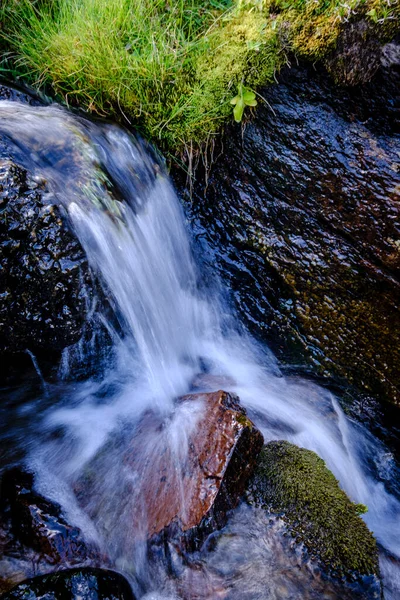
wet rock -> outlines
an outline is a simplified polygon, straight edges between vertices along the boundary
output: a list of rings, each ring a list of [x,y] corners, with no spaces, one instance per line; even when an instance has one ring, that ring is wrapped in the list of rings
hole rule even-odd
[[[202,534],[222,525],[228,511],[236,506],[243,492],[263,443],[262,435],[248,418],[237,397],[223,391],[194,394],[181,397],[174,416],[166,421],[151,411],[144,415],[134,433],[126,444],[125,450],[121,452],[121,442],[114,441],[93,459],[75,488],[81,504],[104,531],[104,535],[113,541],[114,529],[120,524],[118,546],[127,549],[133,540],[152,538],[158,534],[187,539],[195,545],[202,538]],[[108,477],[108,484],[104,488],[104,477]]]
[[[282,74],[280,84],[260,91],[270,106],[260,103],[254,120],[242,126],[231,126],[225,134],[223,149],[204,187],[204,174],[199,173],[192,216],[200,250],[206,261],[219,266],[221,275],[230,285],[240,312],[256,335],[268,342],[281,360],[298,365],[304,362],[311,371],[331,380],[338,378],[382,399],[399,403],[400,359],[400,245],[399,211],[400,189],[399,153],[400,110],[398,98],[399,71],[394,68],[381,69],[371,84],[349,90],[334,87],[326,74],[299,67]]]
[[[288,525],[289,531],[298,544],[304,544],[312,560],[320,564],[325,571],[335,577],[354,581],[366,577],[370,577],[369,583],[373,592],[380,589],[376,579],[379,575],[378,555],[376,541],[359,515],[367,509],[362,505],[353,504],[340,488],[338,482],[322,460],[315,453],[284,441],[274,441],[267,444],[261,452],[255,472],[248,486],[248,499],[252,505],[263,508],[273,514],[279,514]],[[373,594],[364,597],[375,597]]]
[[[185,599],[208,600],[218,598],[225,598],[231,600],[319,600],[323,599],[336,600],[380,600],[380,585],[374,576],[360,578],[355,581],[348,581],[330,576],[310,555],[304,546],[296,542],[283,519],[269,512],[242,504],[231,517],[225,528],[214,535],[203,549],[201,560],[196,564],[188,566],[179,578],[179,588],[180,596]]]
[[[188,440],[188,451],[182,466],[182,481],[183,489],[179,490],[179,482],[164,479],[158,475],[168,470],[168,463],[173,463],[174,458],[169,447],[164,454],[160,470],[156,470],[154,479],[145,482],[145,494],[150,526],[149,531],[151,535],[159,533],[174,522],[185,532],[199,526],[211,523],[221,527],[227,511],[235,507],[239,501],[263,443],[262,435],[247,417],[245,411],[238,402],[238,398],[223,391],[213,393],[193,394],[180,398],[182,403],[202,403],[202,413]],[[134,449],[125,459],[128,464],[134,464],[138,449]]]
[[[7,157],[7,150],[0,140],[0,255],[1,259],[0,280],[0,347],[2,351],[15,352],[28,349],[34,352],[43,349],[52,351],[61,350],[79,340],[89,310],[90,276],[88,264],[81,245],[70,230],[60,207],[53,202],[45,183],[37,181],[24,169]]]
[[[43,101],[33,89],[32,90],[25,88],[21,87],[19,88],[15,87],[15,84],[11,87],[5,83],[0,82],[0,100],[18,101],[31,106],[39,106],[43,105]]]
[[[375,33],[375,28],[373,23],[365,19],[360,20],[349,24],[343,30],[338,39],[335,50],[324,62],[328,70],[336,82],[343,85],[353,86],[368,83],[373,77],[379,68],[381,60],[382,48],[381,40]]]
[[[20,584],[2,596],[3,600],[14,600],[23,599],[38,600],[42,599],[49,600],[93,600],[134,600],[134,596],[126,579],[121,575],[113,571],[90,568],[63,570],[56,573],[30,579]]]
[[[34,478],[31,473],[15,468],[3,474],[1,484],[2,493],[1,500],[2,517],[0,541],[0,590],[4,591],[22,580],[34,575],[46,573],[57,568],[78,565],[96,565],[106,561],[94,546],[86,543],[80,530],[68,524],[62,514],[60,506],[34,491]]]

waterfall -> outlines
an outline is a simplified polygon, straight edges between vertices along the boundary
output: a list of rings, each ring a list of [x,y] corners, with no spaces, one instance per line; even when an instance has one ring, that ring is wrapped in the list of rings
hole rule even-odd
[[[282,376],[275,358],[237,325],[238,317],[215,293],[216,285],[208,285],[195,268],[183,211],[162,164],[143,142],[115,125],[92,122],[56,107],[32,107],[0,101],[0,130],[14,144],[17,160],[48,185],[50,200],[61,205],[86,253],[93,272],[97,275],[120,327],[106,321],[113,345],[113,357],[98,377],[77,383],[47,384],[46,396],[54,399],[54,405],[44,409],[30,431],[29,460],[38,473],[40,487],[50,497],[57,499],[75,522],[108,549],[118,567],[131,574],[133,558],[144,589],[158,592],[146,571],[147,559],[143,547],[134,543],[136,532],[129,527],[124,491],[128,483],[140,491],[140,481],[157,463],[158,434],[148,437],[138,470],[128,473],[120,463],[120,450],[127,436],[134,435],[138,420],[152,410],[179,461],[187,443],[187,431],[196,426],[201,404],[189,411],[174,404],[177,397],[190,391],[197,376],[205,373],[204,390],[208,390],[207,380],[224,381],[223,388],[236,393],[268,441],[283,438],[319,453],[353,501],[366,503],[370,510],[364,517],[382,546],[400,560],[400,503],[384,489],[384,477],[378,480],[379,463],[387,452],[380,442],[346,418],[333,395],[307,380]],[[91,517],[78,505],[71,490],[94,458],[101,476],[95,487],[96,499],[89,503]],[[396,568],[383,557],[383,573]],[[61,430],[64,434],[52,437],[49,432]],[[397,571],[389,577],[400,579]],[[134,500],[140,503],[139,491]]]

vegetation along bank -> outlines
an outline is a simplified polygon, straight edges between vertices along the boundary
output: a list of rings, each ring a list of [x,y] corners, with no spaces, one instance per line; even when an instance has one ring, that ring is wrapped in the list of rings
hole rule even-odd
[[[178,155],[207,143],[220,129],[223,122],[235,118],[238,122],[247,116],[256,104],[265,102],[257,93],[257,87],[273,81],[282,66],[297,57],[315,62],[323,61],[336,79],[347,79],[343,57],[333,60],[335,49],[350,41],[343,37],[355,23],[363,23],[359,33],[366,44],[372,39],[383,42],[391,39],[399,27],[400,3],[395,0],[215,0],[10,0],[0,8],[2,70],[5,75],[22,78],[36,88],[49,90],[70,105],[79,107],[99,115],[112,117],[130,123],[165,152]]]

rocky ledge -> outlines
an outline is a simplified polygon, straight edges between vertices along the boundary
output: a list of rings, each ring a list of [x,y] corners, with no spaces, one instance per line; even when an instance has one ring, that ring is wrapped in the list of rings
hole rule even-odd
[[[246,123],[228,128],[223,139],[223,151],[214,153],[216,159],[204,187],[204,173],[199,172],[192,201],[194,226],[198,234],[200,252],[214,265],[219,265],[221,277],[228,281],[239,309],[254,333],[269,343],[281,359],[290,364],[307,364],[312,371],[328,379],[337,378],[381,399],[399,403],[400,359],[400,232],[399,225],[400,173],[399,169],[400,129],[398,91],[400,72],[395,43],[384,51],[384,64],[370,84],[349,89],[336,87],[326,73],[307,67],[295,67],[282,72],[279,84],[262,90],[256,114]]]

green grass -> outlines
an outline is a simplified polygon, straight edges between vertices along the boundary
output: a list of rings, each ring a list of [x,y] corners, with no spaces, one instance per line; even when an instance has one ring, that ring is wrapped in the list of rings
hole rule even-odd
[[[32,0],[8,0],[0,9],[0,49],[3,53],[3,69],[20,76],[38,88],[52,86],[53,92],[70,105],[78,105],[87,111],[128,121],[165,151],[179,154],[186,148],[198,147],[220,131],[222,124],[233,115],[230,100],[236,95],[238,83],[251,88],[273,81],[275,74],[286,60],[286,52],[293,50],[315,60],[333,46],[347,14],[341,14],[343,3],[338,0]],[[350,5],[365,7],[386,5],[388,0],[350,0]]]

